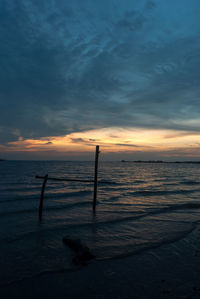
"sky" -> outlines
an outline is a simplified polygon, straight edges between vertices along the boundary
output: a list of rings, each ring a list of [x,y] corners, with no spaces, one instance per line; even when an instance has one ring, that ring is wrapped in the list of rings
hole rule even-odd
[[[104,160],[139,160],[159,159],[166,160],[200,160],[200,17],[200,0],[192,0],[66,0],[0,0],[0,158],[13,159],[29,159],[88,160],[93,159],[96,144],[100,145],[101,154]]]

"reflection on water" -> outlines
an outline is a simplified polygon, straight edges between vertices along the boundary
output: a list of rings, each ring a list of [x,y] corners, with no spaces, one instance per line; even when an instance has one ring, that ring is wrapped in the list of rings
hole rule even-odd
[[[59,177],[87,179],[93,179],[94,166],[92,162],[67,162],[59,161],[39,162],[5,161],[1,163],[0,176],[0,213],[1,217],[0,234],[1,243],[0,254],[1,258],[0,265],[3,275],[1,279],[1,284],[36,275],[45,271],[59,271],[59,269],[71,269],[75,266],[71,263],[73,255],[70,249],[63,244],[62,239],[65,235],[79,239],[91,249],[98,259],[114,258],[129,255],[182,237],[191,231],[199,220],[200,168],[198,164],[150,164],[118,163],[114,162],[100,163],[99,174],[98,201],[96,216],[92,212],[93,186],[89,183],[65,182],[52,182],[48,181],[45,193],[43,219],[40,224],[38,220],[38,208],[42,181],[36,180],[35,175],[43,175],[47,173],[52,177]]]

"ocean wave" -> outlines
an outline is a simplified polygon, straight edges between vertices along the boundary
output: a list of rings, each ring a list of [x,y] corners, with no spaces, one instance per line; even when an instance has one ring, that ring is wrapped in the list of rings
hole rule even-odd
[[[163,210],[164,212],[167,211],[179,210],[186,209],[199,209],[200,207],[200,203],[196,202],[187,202],[189,203],[174,204],[170,206],[164,208],[158,209],[159,213],[162,213]]]
[[[189,180],[186,180],[179,182],[179,184],[188,185],[200,185],[200,182],[198,181]]]
[[[178,204],[161,208],[151,209],[147,211],[149,212],[138,211],[140,212],[134,212],[134,215],[131,215],[131,211],[127,217],[123,212],[123,216],[110,219],[103,220],[97,221],[94,217],[94,221],[90,221],[74,223],[56,223],[54,222],[44,229],[45,232],[52,232],[59,231],[59,233],[62,231],[66,232],[67,231],[65,230],[70,231],[70,229],[77,229],[81,230],[95,225],[95,227],[100,229],[104,226],[108,227],[110,225],[116,225],[117,228],[119,223],[124,223],[133,221],[137,221],[140,219],[144,219],[150,216],[154,215],[158,215],[166,213],[166,214],[174,211],[192,209],[200,209],[200,203],[196,203],[192,202],[193,203],[188,203]],[[16,238],[9,240],[4,240],[7,242],[13,242],[24,239],[30,235],[37,234],[37,231],[30,231]],[[180,221],[180,220],[177,222],[181,222],[193,224],[198,223],[195,221]],[[89,205],[92,203],[90,202],[86,202],[88,203],[83,203],[83,205]],[[71,208],[76,206],[76,204],[72,205],[71,204]],[[62,207],[58,207],[59,211],[61,209],[62,211]],[[52,210],[56,209],[53,207],[51,207],[51,211]],[[170,217],[167,221],[171,222]],[[151,218],[151,221],[155,221],[156,219],[152,220]]]
[[[142,208],[143,209],[132,211],[120,211],[116,210],[112,211],[109,210],[107,211],[108,215],[113,213],[117,215],[122,215],[120,214],[126,215],[122,220],[122,218],[118,218],[114,220],[102,221],[98,221],[97,224],[100,223],[100,224],[105,223],[110,223],[118,221],[123,221],[133,219],[137,219],[143,217],[150,216],[148,215],[154,214],[167,213],[171,211],[189,209],[200,209],[200,203],[196,202],[189,202],[187,203],[179,203],[166,206],[159,208],[155,207],[155,206]],[[57,210],[68,209],[76,207],[78,208],[78,207],[90,205],[92,206],[92,200],[90,201],[86,201],[80,202],[70,203],[66,205],[63,204],[59,206],[48,206],[43,209],[47,211],[50,210]],[[135,207],[131,204],[127,204],[125,205],[133,208]],[[107,203],[106,205],[105,203],[103,213],[105,213]],[[96,213],[98,214],[98,209]],[[101,205],[101,203],[98,204]],[[124,206],[124,204],[121,205]]]
[[[45,194],[45,198],[48,199],[54,198],[56,200],[57,198],[61,199],[59,198],[72,197],[77,197],[86,196],[92,194],[92,191],[88,190],[83,190],[79,191],[67,192],[63,192],[47,193]]]
[[[178,231],[175,235],[171,235],[165,238],[159,239],[154,239],[154,241],[152,242],[146,243],[141,246],[141,244],[138,248],[133,246],[133,249],[126,252],[126,250],[122,250],[122,253],[111,255],[109,255],[97,258],[96,259],[100,261],[107,260],[112,260],[124,258],[138,254],[141,254],[142,252],[150,250],[173,242],[178,241],[184,238],[195,230],[196,226],[197,225],[193,224],[187,229],[183,231],[179,232]]]
[[[124,183],[114,181],[100,180],[99,179],[98,184],[102,186],[103,185],[121,185]]]
[[[41,186],[28,186],[24,185],[24,186],[21,185],[17,187],[6,187],[0,188],[0,191],[3,192],[28,192],[26,191],[31,192],[37,190],[37,191],[41,190]]]
[[[59,205],[52,206],[48,206],[44,207],[44,211],[49,211],[53,210],[54,211],[67,209],[71,209],[71,208],[84,206],[91,205],[92,207],[92,201],[83,201],[85,202],[80,202],[70,203],[66,205],[63,204],[58,206]],[[1,213],[0,211],[0,216],[5,216],[19,214],[26,214],[37,213],[38,211],[39,210],[35,208],[32,208],[28,209],[20,210],[6,211]]]
[[[56,192],[52,193],[46,192],[44,196],[46,200],[47,199],[52,199],[52,198],[56,200],[57,199],[72,197],[77,197],[86,196],[92,194],[92,191],[84,190],[80,191],[66,192]],[[10,199],[6,199],[0,200],[0,204],[3,203],[11,203],[21,201],[39,200],[40,198],[40,192],[38,192],[38,193],[30,195],[23,194],[19,195],[16,196]]]
[[[155,196],[175,194],[188,194],[198,192],[200,192],[200,189],[192,189],[188,190],[147,190],[135,191],[127,192],[128,195],[137,196]]]

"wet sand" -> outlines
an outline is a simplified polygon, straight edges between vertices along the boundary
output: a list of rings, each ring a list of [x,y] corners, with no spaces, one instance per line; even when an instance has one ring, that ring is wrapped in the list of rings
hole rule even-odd
[[[24,280],[2,287],[0,293],[1,298],[59,298],[130,298],[200,298],[200,228],[199,226],[184,238],[178,241],[145,251],[130,257],[115,260],[99,261],[92,261],[88,266],[84,266],[73,272],[45,273],[37,277]]]

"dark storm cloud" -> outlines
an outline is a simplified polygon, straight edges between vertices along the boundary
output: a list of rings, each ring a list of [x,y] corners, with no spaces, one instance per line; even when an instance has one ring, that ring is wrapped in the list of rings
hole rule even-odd
[[[138,147],[140,146],[133,144],[121,143],[117,143],[114,145],[119,146],[121,146],[126,147],[124,146],[129,147]]]
[[[109,126],[132,127],[165,128],[188,130],[199,130],[200,94],[199,80],[200,62],[200,26],[199,22],[200,4],[198,0],[168,1],[163,0],[151,1],[124,1],[114,0],[96,1],[92,0],[82,1],[6,0],[1,0],[0,5],[0,128],[1,143],[21,138],[35,138],[66,134],[70,132]]]
[[[49,141],[50,142],[45,143],[45,145],[53,144],[53,143]]]

